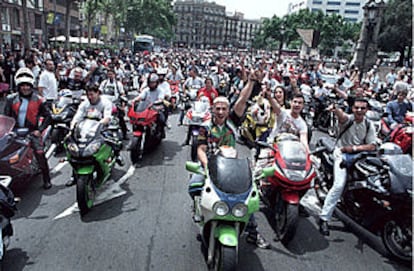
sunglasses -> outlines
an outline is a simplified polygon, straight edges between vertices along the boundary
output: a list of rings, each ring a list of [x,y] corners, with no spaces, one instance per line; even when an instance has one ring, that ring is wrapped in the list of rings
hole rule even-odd
[[[362,107],[354,106],[354,109],[357,110],[365,110],[368,108],[366,107]]]

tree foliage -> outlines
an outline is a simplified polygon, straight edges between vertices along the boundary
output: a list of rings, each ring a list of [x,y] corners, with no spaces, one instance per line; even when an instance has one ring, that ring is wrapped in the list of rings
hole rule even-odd
[[[381,50],[387,52],[397,51],[401,53],[399,66],[403,64],[404,56],[409,57],[410,51],[404,55],[407,45],[410,49],[412,42],[412,0],[389,0],[383,14],[379,36],[378,45]]]
[[[307,9],[303,9],[297,13],[285,16],[280,18],[275,15],[270,19],[264,20],[261,30],[254,44],[258,47],[266,47],[266,44],[275,40],[280,43],[283,39],[283,42],[288,48],[290,44],[297,44],[300,39],[300,37],[296,30],[297,29],[312,29],[320,31],[320,39],[319,48],[323,54],[330,54],[332,49],[348,40],[357,41],[359,34],[361,24],[350,23],[346,21],[340,16],[336,14],[324,15],[322,11],[313,12]]]
[[[172,7],[172,0],[134,0],[128,8],[126,23],[127,29],[138,34],[149,34],[162,39],[170,40],[173,36],[173,27],[176,23],[176,19]]]

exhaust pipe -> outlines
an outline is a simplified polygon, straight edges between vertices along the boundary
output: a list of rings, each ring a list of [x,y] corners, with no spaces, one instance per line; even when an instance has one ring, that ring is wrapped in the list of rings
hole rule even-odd
[[[57,146],[55,143],[52,143],[48,150],[47,151],[45,155],[47,160],[48,159],[49,159],[54,152]]]

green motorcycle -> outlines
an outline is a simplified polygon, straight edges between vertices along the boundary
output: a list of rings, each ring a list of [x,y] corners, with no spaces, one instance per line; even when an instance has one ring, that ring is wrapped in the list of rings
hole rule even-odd
[[[208,168],[204,172],[198,163],[190,162],[186,162],[186,169],[191,172],[205,176],[205,181],[201,188],[201,194],[194,197],[194,208],[195,216],[200,219],[195,221],[199,227],[203,244],[206,248],[207,252],[207,264],[210,270],[236,270],[238,262],[239,242],[240,235],[243,233],[251,215],[259,210],[259,195],[255,184],[253,180],[248,159],[227,158],[220,155],[210,157],[208,164]]]
[[[93,206],[97,190],[109,179],[116,160],[113,144],[123,144],[119,141],[118,130],[119,127],[111,125],[107,128],[96,119],[84,119],[76,125],[72,134],[66,137],[64,145],[67,153],[67,158],[73,169],[73,176],[76,182],[76,193],[78,205],[81,215],[85,215]]]

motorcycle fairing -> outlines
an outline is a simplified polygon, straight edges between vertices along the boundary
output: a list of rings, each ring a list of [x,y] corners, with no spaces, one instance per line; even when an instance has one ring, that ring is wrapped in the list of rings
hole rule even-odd
[[[219,155],[211,157],[208,164],[208,168],[211,180],[214,185],[221,191],[228,194],[241,194],[245,192],[250,191],[252,184],[252,175],[248,159],[244,159],[226,158],[222,156]]]
[[[137,137],[143,136],[141,135],[144,133],[140,130],[134,130],[133,133],[134,136]]]
[[[410,155],[406,154],[402,155],[384,155],[384,158],[387,162],[390,167],[389,174],[390,172],[390,186],[391,184],[390,190],[392,193],[399,194],[405,193],[409,190],[412,190],[412,178],[413,174],[412,169],[413,163]]]
[[[299,204],[300,198],[298,192],[289,190],[282,190],[282,197],[284,201],[290,204]]]

